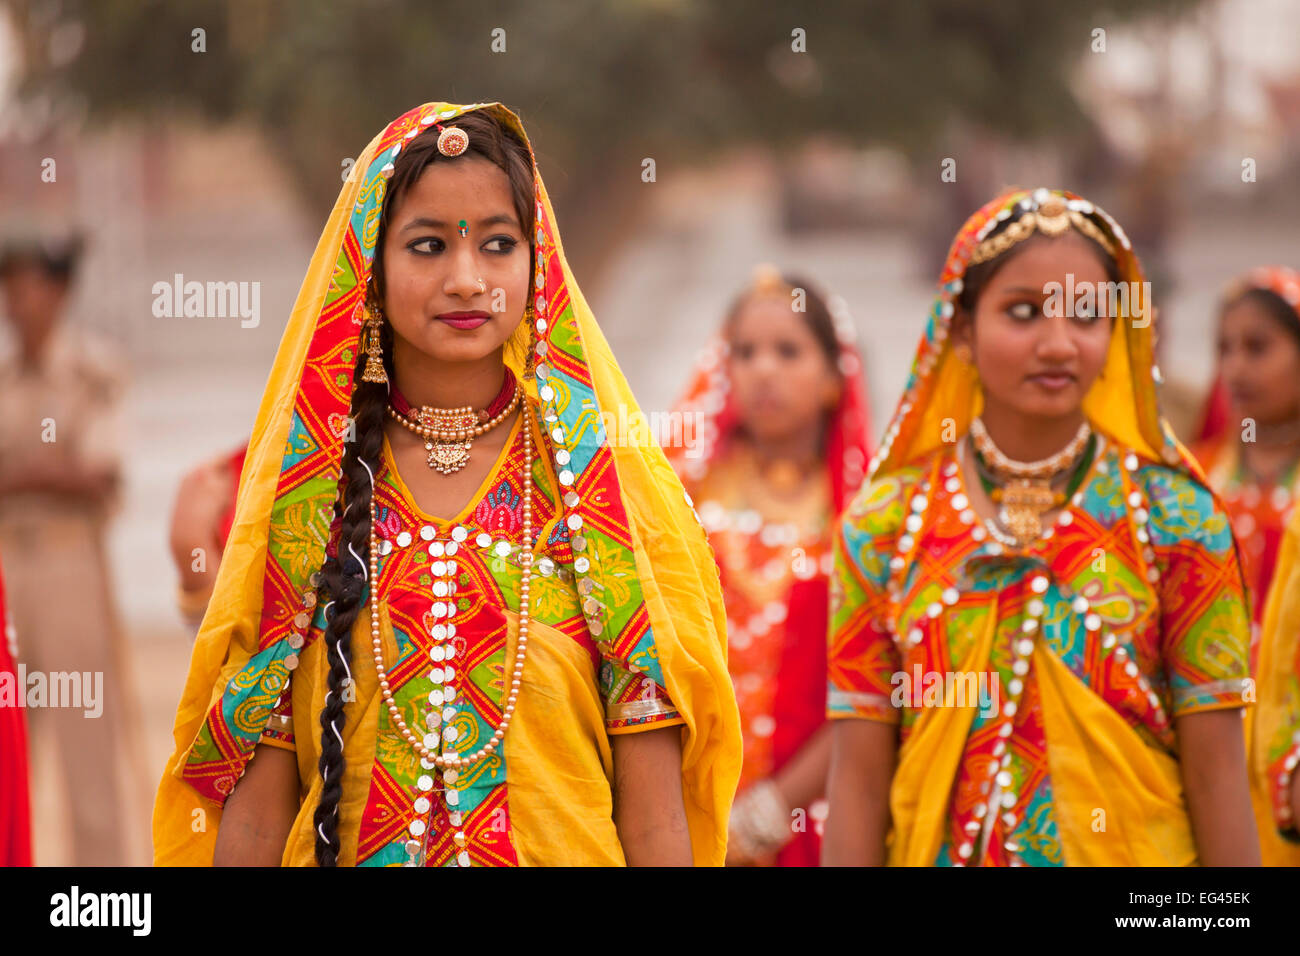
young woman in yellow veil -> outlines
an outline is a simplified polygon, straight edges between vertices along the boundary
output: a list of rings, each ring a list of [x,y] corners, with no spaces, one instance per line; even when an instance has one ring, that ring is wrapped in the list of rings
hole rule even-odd
[[[864,486],[846,511],[838,538],[832,590],[828,711],[834,723],[824,862],[911,865],[1165,865],[1258,863],[1259,853],[1246,779],[1240,717],[1248,699],[1249,618],[1235,545],[1224,512],[1159,414],[1151,309],[1137,260],[1119,224],[1080,196],[1042,189],[1007,192],[973,215],[955,239],[908,385]]]
[[[738,716],[726,669],[723,606],[706,538],[660,448],[605,432],[602,415],[636,417],[638,408],[564,260],[551,206],[519,119],[501,105],[428,103],[397,117],[366,147],[340,193],[290,317],[253,430],[232,529],[192,660],[154,813],[155,856],[160,864],[407,865],[720,864],[740,759]]]

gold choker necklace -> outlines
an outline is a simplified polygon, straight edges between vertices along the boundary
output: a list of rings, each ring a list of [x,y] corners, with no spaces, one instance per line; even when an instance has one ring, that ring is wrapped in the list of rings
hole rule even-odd
[[[487,433],[507,419],[519,404],[523,392],[516,384],[509,402],[501,412],[489,419],[486,411],[477,411],[469,406],[447,409],[422,406],[414,420],[400,412],[390,403],[388,407],[389,416],[412,432],[424,438],[428,467],[444,475],[453,474],[463,469],[469,462],[473,439]]]
[[[981,419],[977,418],[971,422],[970,433],[976,448],[1001,487],[992,496],[999,505],[998,520],[1021,547],[1028,547],[1043,535],[1042,517],[1062,502],[1060,495],[1052,490],[1051,484],[1054,478],[1077,464],[1092,432],[1087,421],[1082,423],[1073,439],[1057,453],[1035,462],[1022,462],[1011,459],[998,448],[989,435]]]

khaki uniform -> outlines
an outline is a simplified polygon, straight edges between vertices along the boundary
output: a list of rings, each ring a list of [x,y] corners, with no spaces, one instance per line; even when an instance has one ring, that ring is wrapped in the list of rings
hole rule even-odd
[[[0,546],[19,658],[28,672],[101,672],[100,717],[88,717],[84,706],[42,706],[27,710],[33,740],[54,740],[71,811],[72,863],[76,865],[125,865],[123,833],[124,808],[119,785],[119,751],[130,703],[124,696],[121,665],[124,655],[116,619],[105,547],[106,521],[116,508],[116,500],[96,502],[54,491],[25,491],[0,495]],[[40,458],[83,467],[117,467],[123,443],[121,419],[122,364],[115,351],[91,333],[60,323],[51,334],[38,366],[23,358],[15,349],[0,357],[0,476],[8,477]]]

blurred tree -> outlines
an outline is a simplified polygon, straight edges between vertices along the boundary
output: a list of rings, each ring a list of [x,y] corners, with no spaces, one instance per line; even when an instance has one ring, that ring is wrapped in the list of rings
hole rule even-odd
[[[260,124],[311,202],[328,206],[337,194],[342,158],[354,156],[387,119],[423,100],[504,101],[524,118],[556,202],[575,265],[594,265],[628,227],[646,194],[641,182],[642,159],[654,157],[659,178],[737,142],[755,142],[788,153],[811,134],[829,131],[850,142],[889,142],[913,154],[936,141],[952,116],[1014,136],[1036,137],[1086,122],[1068,89],[1069,70],[1089,49],[1092,29],[1151,14],[1173,15],[1196,4],[1179,0],[1078,0],[1074,2],[939,0],[828,0],[802,8],[740,0],[647,0],[538,2],[530,0],[432,4],[425,0],[188,0],[5,0],[20,42],[20,95],[52,103],[52,122],[69,109],[96,119],[190,115],[211,121],[245,120]],[[205,52],[193,51],[195,29],[205,31]]]

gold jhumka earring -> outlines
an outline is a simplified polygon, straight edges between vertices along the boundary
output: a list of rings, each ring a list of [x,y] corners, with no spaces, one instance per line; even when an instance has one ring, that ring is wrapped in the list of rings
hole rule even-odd
[[[367,300],[365,307],[365,320],[363,326],[363,346],[368,358],[362,376],[362,381],[379,384],[388,384],[388,378],[383,362],[381,338],[383,314],[374,304]]]
[[[524,311],[523,320],[529,328],[529,338],[526,350],[527,351],[523,377],[527,381],[535,380],[536,362],[536,355],[538,343],[534,306],[530,301]]]

